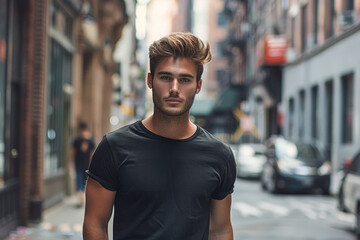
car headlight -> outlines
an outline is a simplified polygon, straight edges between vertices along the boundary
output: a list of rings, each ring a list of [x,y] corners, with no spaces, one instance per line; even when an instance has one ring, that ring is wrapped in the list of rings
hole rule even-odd
[[[293,169],[294,168],[288,165],[290,164],[287,164],[283,161],[278,161],[277,164],[278,169],[282,172],[284,173],[291,174]]]
[[[329,161],[325,161],[327,162],[324,162],[318,170],[318,174],[321,175],[330,175],[331,173],[331,165]]]

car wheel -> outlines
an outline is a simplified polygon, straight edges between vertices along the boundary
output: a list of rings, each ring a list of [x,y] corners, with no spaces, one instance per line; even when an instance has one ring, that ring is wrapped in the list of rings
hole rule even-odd
[[[267,189],[264,179],[263,175],[261,175],[261,186],[262,190],[266,191]]]
[[[269,191],[269,192],[273,193],[277,193],[278,191],[277,182],[277,178],[275,173],[273,173],[272,176],[268,182],[267,186],[266,186]]]

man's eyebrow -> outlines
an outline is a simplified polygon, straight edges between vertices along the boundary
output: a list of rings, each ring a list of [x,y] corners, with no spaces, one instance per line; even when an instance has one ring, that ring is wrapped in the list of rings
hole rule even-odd
[[[174,74],[170,72],[165,71],[161,71],[157,73],[160,75],[169,75],[173,76]],[[195,78],[193,75],[189,74],[178,74],[182,77]]]

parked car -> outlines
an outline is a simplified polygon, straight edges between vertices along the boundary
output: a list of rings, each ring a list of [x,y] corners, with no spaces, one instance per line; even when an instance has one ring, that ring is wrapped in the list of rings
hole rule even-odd
[[[345,212],[349,212],[356,215],[356,234],[358,239],[360,239],[360,151],[352,158],[351,163],[347,169],[346,167],[345,173],[340,186],[338,197],[338,209]]]
[[[265,152],[266,148],[264,144],[258,143],[245,143],[239,145],[237,153],[235,157],[237,169],[237,176],[244,178],[259,178],[264,164],[266,159]]]
[[[331,163],[326,159],[324,154],[320,148],[316,145],[312,144],[291,141],[287,140],[282,137],[274,137],[269,139],[266,143],[267,148],[266,153],[266,160],[261,175],[261,185],[263,189],[275,193],[281,191],[299,191],[321,189],[324,194],[329,194],[330,186]]]

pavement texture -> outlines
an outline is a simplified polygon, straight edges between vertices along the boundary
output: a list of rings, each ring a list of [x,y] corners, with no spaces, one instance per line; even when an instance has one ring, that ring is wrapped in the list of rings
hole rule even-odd
[[[49,209],[44,212],[43,218],[43,222],[35,226],[27,227],[18,227],[15,231],[11,232],[5,240],[65,240],[82,240],[82,228],[84,213],[84,207],[78,207],[76,196],[70,196],[62,201],[62,202]]]

